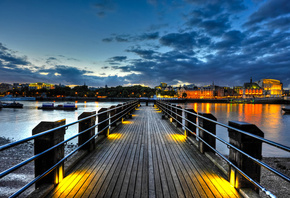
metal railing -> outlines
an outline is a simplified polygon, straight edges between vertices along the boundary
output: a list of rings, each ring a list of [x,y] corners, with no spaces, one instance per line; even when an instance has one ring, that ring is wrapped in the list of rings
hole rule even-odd
[[[104,114],[109,113],[108,118],[82,131],[79,131],[79,133],[61,142],[38,154],[31,157],[31,158],[27,159],[16,165],[7,169],[0,173],[0,179],[6,176],[16,170],[48,153],[49,152],[82,135],[91,130],[108,121],[108,125],[107,125],[86,141],[68,154],[42,174],[37,176],[30,182],[9,197],[17,197],[27,189],[50,173],[70,157],[106,130],[110,128],[110,126],[119,121],[126,115],[131,112],[135,110],[139,103],[137,99],[135,101],[131,101],[118,106],[92,115],[78,120],[74,122],[67,124],[48,130],[42,132],[24,139],[0,146],[0,152],[29,141],[54,132],[60,129],[67,129],[71,126],[80,123],[84,121]],[[118,110],[120,108],[119,112],[111,116],[110,112]]]
[[[196,118],[201,118],[208,121],[220,126],[237,132],[258,140],[262,142],[270,145],[285,151],[290,152],[290,147],[280,144],[264,138],[247,132],[216,121],[200,115],[197,113],[192,112],[163,101],[156,101],[157,107],[165,114],[169,117],[173,119],[182,126],[185,130],[189,132],[195,136],[197,140],[202,142],[206,145],[215,153],[228,163],[232,167],[235,169],[250,182],[263,192],[268,196],[274,198],[272,197],[277,197],[273,194],[258,182],[253,179],[249,176],[242,170],[238,166],[234,164],[224,155],[215,148],[208,143],[191,130],[184,124],[177,119],[178,117],[189,123],[193,125],[197,128],[205,132],[227,146],[229,148],[233,149],[238,152],[250,159],[260,166],[265,168],[283,179],[288,182],[290,182],[290,178],[284,174],[273,168],[269,166],[269,165],[250,155],[223,139],[214,134],[195,123],[191,120],[188,120],[183,114],[186,113],[196,116]],[[177,113],[177,110],[181,110],[183,112],[181,115]]]

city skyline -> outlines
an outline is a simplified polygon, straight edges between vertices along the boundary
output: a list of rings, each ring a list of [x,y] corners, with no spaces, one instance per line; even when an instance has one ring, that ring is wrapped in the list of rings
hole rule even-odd
[[[215,83],[224,86],[237,86],[249,81],[251,76],[254,81],[266,78],[277,79],[282,82],[284,88],[290,88],[290,34],[289,29],[290,15],[290,2],[286,0],[228,0],[222,1],[202,0],[193,0],[173,1],[165,0],[121,1],[117,0],[73,1],[29,1],[29,3],[18,0],[11,1],[3,0],[0,4],[0,81],[9,83],[16,82],[22,83],[43,82],[55,84],[74,84],[81,85],[85,83],[94,86],[109,86],[141,84],[152,87],[164,82],[173,85],[193,83],[199,86]]]

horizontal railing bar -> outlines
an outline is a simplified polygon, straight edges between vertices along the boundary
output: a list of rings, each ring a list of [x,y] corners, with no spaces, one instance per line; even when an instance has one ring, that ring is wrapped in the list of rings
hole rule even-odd
[[[255,158],[254,158],[236,147],[232,145],[226,141],[216,135],[215,135],[211,133],[207,130],[203,128],[189,120],[185,117],[184,116],[184,121],[185,119],[188,123],[189,122],[198,128],[204,131],[208,134],[212,136],[216,139],[217,139],[221,142],[232,148],[241,153],[252,160],[259,165],[265,168],[289,182],[290,182],[290,178],[287,176],[281,173],[275,169],[260,161]],[[199,137],[187,127],[182,123],[178,121],[178,120],[173,117],[174,120],[179,123],[189,131],[193,134],[194,134],[197,139],[202,141],[207,144],[203,139]],[[172,110],[167,109],[170,111]],[[215,148],[214,151],[216,151]]]
[[[241,170],[235,165],[230,161],[222,154],[217,150],[207,143],[206,141],[199,137],[194,133],[186,126],[181,123],[176,119],[173,117],[172,117],[175,121],[179,123],[183,126],[190,132],[196,136],[197,138],[205,144],[211,149],[215,152],[240,173],[249,181],[264,192],[267,196],[269,196],[273,198],[276,196],[274,195],[264,187],[252,179],[245,173]],[[194,123],[193,124],[190,120],[191,123],[200,129],[215,137],[216,139],[220,139],[215,135],[213,134]],[[247,154],[235,147],[227,143],[227,142],[222,139],[221,139],[222,141],[221,142],[225,143],[248,157],[249,157]],[[184,118],[185,120],[189,121],[188,119]],[[170,111],[172,110],[167,109]],[[252,158],[251,155],[250,158]],[[269,167],[270,169],[272,168],[270,167]],[[164,113],[164,110],[163,111]]]
[[[28,163],[36,159],[42,155],[58,147],[75,138],[92,129],[105,122],[109,120],[111,118],[109,118],[105,120],[96,124],[75,135],[66,140],[65,140],[54,146],[46,150],[41,153],[34,156],[28,159],[27,160],[20,163],[11,168],[6,170],[1,173],[0,174],[0,178],[1,178],[14,171]],[[123,113],[126,109],[119,113],[117,114]],[[109,125],[109,126],[115,122],[116,120]],[[118,117],[121,118],[122,116]],[[132,109],[131,107],[130,111]],[[126,114],[128,112],[127,110]]]
[[[263,142],[268,143],[268,144],[280,149],[290,152],[290,147],[283,145],[267,139],[254,135],[239,129],[237,129],[233,127],[227,125],[210,119],[186,110],[184,109],[182,109],[184,112],[189,113],[196,116],[212,122],[219,125],[229,129],[231,129],[241,133],[257,139],[262,141]],[[169,104],[167,104],[174,108],[179,109]],[[176,114],[175,112],[167,109],[175,114]]]
[[[118,119],[122,118],[122,116],[121,116],[113,122],[108,125],[103,129],[97,133],[88,140],[83,144],[74,150],[62,159],[43,174],[37,177],[33,180],[18,191],[11,196],[11,197],[15,197],[19,195],[36,182],[48,174],[52,171],[60,164],[63,162],[74,153],[77,151],[86,144],[92,140],[101,133],[107,129],[114,123],[118,121]],[[85,130],[66,140],[46,150],[38,155],[37,156],[36,154],[37,158],[46,153],[65,143],[90,130],[94,128],[100,124],[108,120],[108,119],[105,120]],[[35,156],[21,163],[21,166],[22,166],[32,161],[36,159],[34,159]],[[135,108],[136,107],[132,107],[122,111],[122,112],[125,111],[127,112],[123,114],[125,115],[128,112]],[[29,160],[31,161],[27,162],[25,162]],[[20,168],[20,167],[17,167],[17,169]],[[4,176],[8,174],[8,173],[4,175]],[[26,163],[24,164],[22,164],[22,163]],[[0,178],[2,178],[1,175]],[[92,117],[94,116],[89,116]]]
[[[95,117],[104,113],[106,113],[113,110],[114,109],[109,109],[100,113],[95,114],[84,118],[73,122],[68,124],[64,125],[48,130],[42,132],[24,139],[20,140],[10,143],[0,146],[0,151],[2,151],[25,142],[29,141],[36,138],[47,134],[60,129],[68,127],[83,121],[93,117]],[[126,105],[128,104],[121,104],[123,105],[115,108],[116,109],[120,108]],[[130,103],[132,103],[131,101]]]

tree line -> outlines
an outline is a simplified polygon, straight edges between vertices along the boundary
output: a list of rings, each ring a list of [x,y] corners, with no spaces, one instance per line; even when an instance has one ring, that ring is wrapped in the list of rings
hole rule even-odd
[[[120,86],[114,87],[110,87],[91,89],[87,85],[77,86],[73,88],[61,86],[56,86],[55,89],[30,89],[27,87],[21,88],[15,88],[12,90],[7,91],[2,94],[6,95],[10,94],[16,97],[22,96],[31,97],[44,97],[42,96],[51,97],[69,97],[67,96],[74,97],[114,97],[127,98],[152,97],[157,94],[158,95],[163,95],[174,96],[176,93],[173,91],[164,91],[153,89],[155,88],[146,87],[138,85],[126,87]]]

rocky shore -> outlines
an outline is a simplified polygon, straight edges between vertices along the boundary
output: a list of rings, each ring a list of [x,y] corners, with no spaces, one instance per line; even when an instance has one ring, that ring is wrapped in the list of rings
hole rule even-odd
[[[0,198],[8,197],[10,195],[32,180],[33,180],[34,176],[34,162],[28,164],[11,174],[1,179],[0,180]],[[0,152],[0,158],[2,163],[0,163],[0,171],[2,172],[8,168],[13,166],[30,157],[33,156],[33,142],[28,142],[7,150]],[[262,168],[261,173],[261,177],[262,185],[264,186],[279,198],[290,197],[290,184],[272,173]],[[290,158],[280,158],[270,157],[268,158],[264,158],[263,161],[284,174],[290,177]],[[11,140],[1,137],[0,138],[0,146],[11,142]],[[77,146],[70,144],[65,147],[65,152],[68,153]],[[29,194],[34,190],[34,186],[31,187],[19,197],[25,197]],[[262,198],[267,196],[261,193]]]
[[[25,185],[34,179],[34,162],[32,162],[4,177],[0,181],[0,198],[7,197],[12,194]],[[1,172],[33,156],[34,154],[33,141],[31,142],[27,142],[6,150],[0,152],[0,157],[1,161],[0,166],[0,172]],[[77,146],[72,144],[68,144],[65,148],[65,153],[68,153],[73,150]],[[0,145],[5,145],[13,141],[2,137],[0,137]],[[34,186],[33,186],[23,193],[20,197],[25,197],[31,193],[34,189]]]

